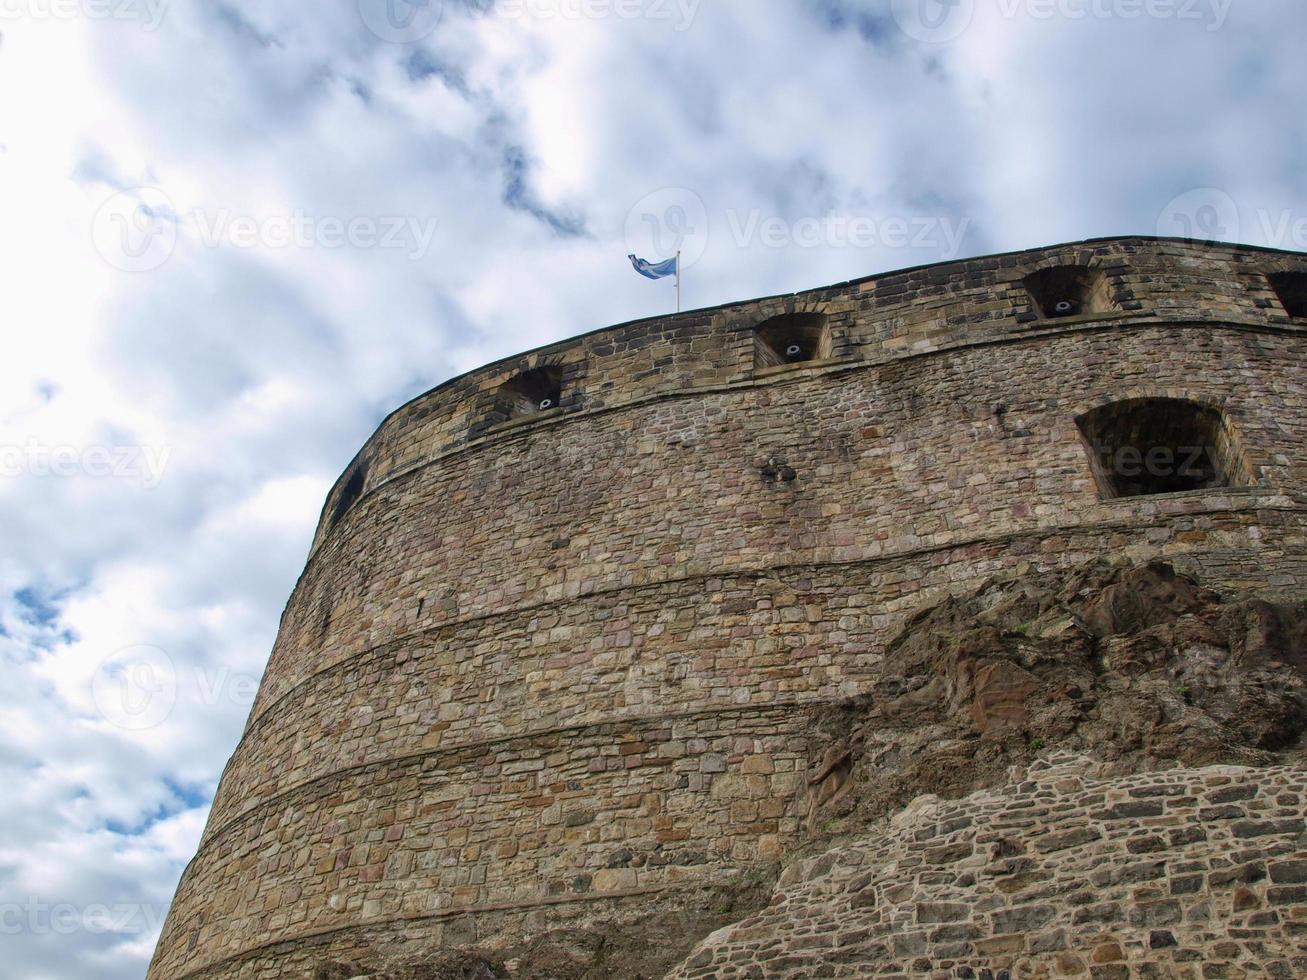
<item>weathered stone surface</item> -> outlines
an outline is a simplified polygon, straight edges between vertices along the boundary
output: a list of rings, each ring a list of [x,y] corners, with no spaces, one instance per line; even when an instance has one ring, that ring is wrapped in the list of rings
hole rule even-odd
[[[1301,603],[1307,584],[1306,324],[1287,316],[1266,276],[1307,266],[1302,256],[1238,247],[1126,238],[980,258],[610,328],[488,366],[426,393],[385,420],[329,495],[307,566],[287,606],[255,707],[222,781],[197,855],[183,876],[149,978],[297,978],[331,962],[373,973],[443,964],[516,976],[656,976],[706,933],[748,913],[780,864],[828,832],[862,829],[928,790],[952,797],[1003,783],[1007,769],[1055,747],[1086,751],[1128,771],[1177,763],[1268,765],[1296,745],[1305,649]],[[1119,838],[1116,826],[1165,818],[1181,798],[1161,795],[1162,817],[1119,808],[1100,839],[1071,831],[1056,851],[1025,837],[1029,825],[1055,818],[1052,799],[1032,798],[989,853],[939,842],[921,853],[935,875],[977,876],[1010,862],[996,890],[1012,907],[1057,904],[1059,896],[1032,896],[1043,860],[1074,860],[1111,840],[1131,861],[1085,871],[1092,888],[1158,889],[1148,903],[1202,894],[1231,869],[1260,865],[1256,914],[1292,916],[1303,883],[1270,881],[1268,866],[1297,854],[1264,854],[1296,818],[1249,811],[1249,797],[1200,797],[1200,823],[1150,825]],[[1202,405],[1236,486],[1115,498],[1079,420],[1126,400]],[[1046,320],[1023,281],[1063,263],[1094,269],[1096,313]],[[907,958],[967,944],[1012,957],[1016,933],[974,938],[960,921],[906,925],[881,945]],[[787,312],[826,318],[812,363],[760,361],[759,324]],[[1251,853],[1228,866],[1156,871],[1166,853],[1221,838]],[[560,386],[547,412],[508,418],[503,395],[527,374]],[[1118,968],[1062,946],[1051,923],[1047,953],[1084,972]],[[860,927],[819,939],[830,958],[860,943]],[[1086,923],[1118,921],[1119,902],[1083,902]],[[860,906],[878,915],[904,898],[860,890]],[[1064,593],[1072,574],[1084,574],[1085,597]],[[915,621],[938,635],[907,641]],[[1128,800],[1084,800],[1102,813]]]
[[[1003,781],[1010,765],[1023,763],[1044,749],[1068,749],[1110,763],[1121,773],[1167,765],[1223,762],[1268,765],[1307,733],[1307,674],[1298,666],[1307,620],[1307,604],[1217,595],[1158,561],[1135,566],[1101,558],[1066,573],[1037,573],[988,584],[920,610],[887,645],[884,674],[864,697],[815,713],[813,725],[828,731],[853,761],[844,794],[813,817],[835,830],[883,816],[924,789],[950,796]],[[1292,823],[1251,819],[1242,801],[1254,788],[1240,784],[1208,796],[1199,813],[1202,825],[1162,828],[1126,841],[1130,853],[1142,854],[1168,847],[1167,833],[1200,834],[1214,821],[1234,821],[1229,832],[1244,840],[1293,831]],[[1119,832],[1114,823],[1163,814],[1167,787],[1142,787],[1134,798],[1104,802],[1095,812],[1096,824],[1032,843],[1037,852],[1076,846],[1086,834]],[[1032,805],[1031,818],[1046,817],[1048,807]]]
[[[1307,888],[1283,894],[1273,886],[1210,878],[1206,888],[1168,888],[1187,872],[1220,871],[1242,847],[1227,823],[1204,839],[1167,847],[1157,855],[1157,888],[1141,890],[1127,877],[1090,888],[1085,881],[1095,867],[1127,868],[1139,861],[1123,846],[1131,833],[1154,825],[1192,823],[1210,796],[1238,788],[1242,805],[1252,812],[1289,816],[1279,797],[1307,792],[1307,767],[1178,769],[1115,777],[1085,758],[1059,752],[1014,775],[1001,790],[985,790],[952,802],[928,796],[823,855],[796,861],[782,875],[779,894],[764,911],[709,936],[668,979],[783,976],[864,977],[903,976],[1044,978],[1102,972],[1099,967],[1119,965],[1123,977],[1300,976],[1307,954],[1300,915],[1257,915],[1265,900],[1284,906],[1307,901]],[[939,874],[920,857],[924,850],[960,840],[979,850],[1021,849],[1038,855],[1020,889],[1006,890],[1007,869],[997,865],[977,874]],[[1159,790],[1162,814],[1123,817],[1110,836],[1102,833],[1095,814],[1099,801]],[[1290,856],[1280,863],[1286,875],[1298,875],[1307,838],[1288,828],[1262,842],[1264,850]],[[848,936],[836,956],[807,940],[830,935]],[[1054,837],[1081,839],[1079,848],[1039,848],[1039,842]],[[853,884],[876,899],[850,904],[846,893]],[[914,924],[948,922],[949,930],[917,931]]]

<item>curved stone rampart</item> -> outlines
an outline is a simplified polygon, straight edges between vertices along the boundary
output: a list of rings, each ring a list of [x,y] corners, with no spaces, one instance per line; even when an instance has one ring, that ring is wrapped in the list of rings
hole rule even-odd
[[[290,600],[245,734],[225,772],[200,849],[181,884],[149,976],[275,976],[286,948],[349,949],[362,935],[434,943],[451,916],[481,939],[576,901],[595,914],[733,880],[749,868],[775,861],[799,832],[807,784],[804,712],[863,694],[879,679],[886,640],[923,601],[1024,564],[1053,569],[1109,552],[1170,559],[1214,584],[1292,589],[1307,581],[1307,324],[1286,315],[1267,275],[1307,267],[1303,256],[1230,246],[1124,238],[958,262],[602,330],[468,373],[411,402],[385,421],[329,495],[307,567]],[[1239,485],[1109,500],[1078,420],[1128,397],[1199,404],[1222,421],[1222,460]],[[1031,273],[1069,263],[1092,270],[1097,311],[1049,319],[1026,287]],[[760,357],[755,327],[778,314],[824,315],[819,360],[779,365]],[[503,418],[503,387],[540,368],[559,385],[558,404],[526,417]]]

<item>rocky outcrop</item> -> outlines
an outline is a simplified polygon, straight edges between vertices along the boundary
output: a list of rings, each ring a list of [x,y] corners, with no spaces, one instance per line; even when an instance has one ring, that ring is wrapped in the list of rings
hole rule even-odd
[[[811,767],[808,825],[834,847],[813,846],[789,864],[768,909],[711,935],[670,977],[1053,977],[1295,977],[1307,975],[1307,772],[1301,747],[1307,723],[1307,605],[1254,595],[1223,597],[1159,562],[1134,567],[1101,560],[1062,576],[1023,575],[923,609],[888,646],[884,677],[873,694],[813,718],[830,742]]]
[[[1003,782],[1009,766],[1025,763],[1047,749],[1071,750],[1107,764],[1111,772],[1128,773],[1168,766],[1225,763],[1268,766],[1295,752],[1307,726],[1307,605],[1253,595],[1222,597],[1160,562],[1134,566],[1100,560],[1058,577],[1029,573],[1005,582],[993,582],[920,611],[888,646],[883,674],[872,694],[814,717],[814,726],[827,733],[829,748],[846,758],[847,773],[837,793],[823,787],[812,797],[811,825],[829,830],[853,828],[888,814],[925,792],[951,797]],[[811,771],[818,776],[829,760],[814,757]]]

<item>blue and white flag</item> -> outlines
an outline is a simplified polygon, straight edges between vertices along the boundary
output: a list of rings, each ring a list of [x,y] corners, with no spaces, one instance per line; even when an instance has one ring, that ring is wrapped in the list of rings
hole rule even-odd
[[[631,254],[628,257],[638,273],[647,278],[655,280],[678,274],[678,258],[673,258],[655,264]]]

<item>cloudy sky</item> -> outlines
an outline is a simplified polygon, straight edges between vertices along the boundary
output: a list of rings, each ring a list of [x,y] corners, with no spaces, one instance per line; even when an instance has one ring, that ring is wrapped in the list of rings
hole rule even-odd
[[[234,747],[328,486],[383,416],[408,398],[474,365],[582,331],[669,310],[673,287],[637,278],[624,257],[685,254],[687,307],[795,290],[924,262],[1122,233],[1191,235],[1307,248],[1307,179],[1301,51],[1307,8],[1300,0],[704,0],[326,0],[0,0],[0,677],[0,973],[21,980],[140,979],[177,880],[197,841],[221,767]]]

